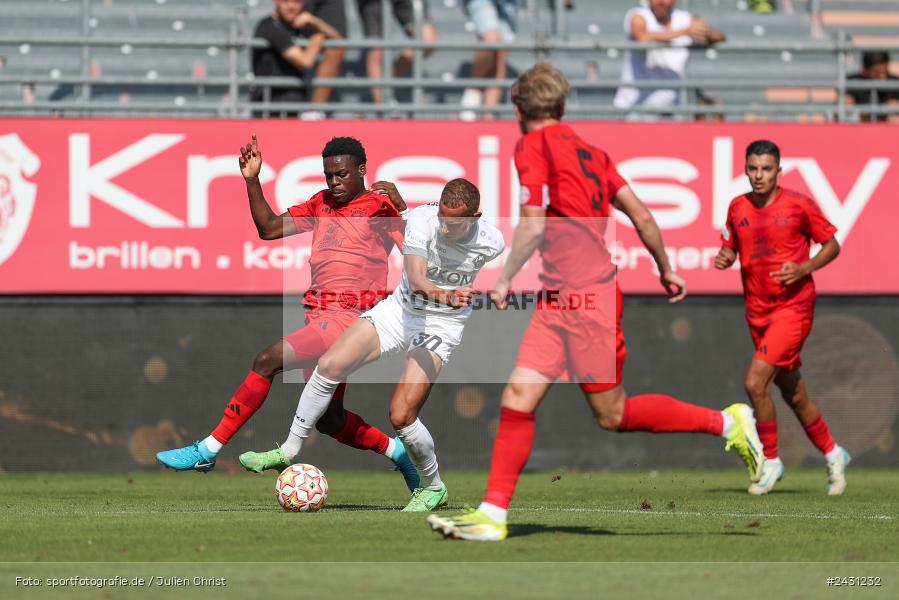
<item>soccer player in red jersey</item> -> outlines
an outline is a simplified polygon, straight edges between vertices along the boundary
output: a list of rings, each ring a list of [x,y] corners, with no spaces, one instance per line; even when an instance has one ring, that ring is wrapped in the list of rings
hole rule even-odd
[[[239,160],[241,172],[245,179],[252,218],[262,239],[275,240],[312,230],[311,286],[304,296],[306,326],[273,343],[257,355],[251,369],[226,406],[221,420],[208,437],[189,446],[157,453],[157,460],[164,465],[179,470],[210,471],[219,452],[265,401],[274,376],[287,368],[304,368],[307,378],[319,359],[344,330],[386,294],[388,255],[395,244],[402,243],[402,214],[408,210],[393,183],[376,182],[369,191],[365,189],[366,157],[363,145],[352,137],[333,138],[322,151],[324,171],[328,188],[280,215],[274,213],[265,199],[259,179],[263,159],[254,134],[251,143],[241,148]],[[317,424],[318,430],[349,446],[386,455],[402,473],[411,491],[418,487],[419,477],[401,442],[366,423],[360,416],[343,408],[344,383],[340,383],[326,414]],[[264,467],[241,457],[241,462],[248,470],[260,472]],[[286,468],[290,463],[264,464],[265,468]]]
[[[541,63],[522,74],[512,89],[512,98],[524,135],[516,147],[515,161],[522,187],[521,220],[514,233],[512,248],[491,297],[503,308],[512,278],[539,246],[543,261],[544,297],[579,298],[579,304],[595,298],[596,310],[556,310],[551,306],[538,304],[522,340],[514,370],[503,393],[499,427],[495,441],[486,494],[478,509],[456,517],[444,518],[433,515],[428,519],[432,529],[452,538],[485,541],[501,540],[507,536],[506,516],[519,476],[529,457],[534,440],[535,412],[556,378],[567,372],[576,377],[599,426],[612,431],[695,432],[723,436],[746,463],[753,480],[763,459],[750,407],[739,403],[720,411],[692,405],[663,394],[628,395],[621,382],[626,350],[620,323],[623,306],[615,268],[603,238],[603,228],[614,206],[628,217],[654,259],[670,302],[682,301],[686,294],[686,282],[671,269],[658,226],[650,213],[619,174],[607,154],[582,140],[570,127],[560,122],[570,87],[563,75],[547,63]]]
[[[778,456],[777,425],[775,409],[770,393],[772,383],[778,387],[784,400],[794,412],[812,442],[826,456],[829,478],[828,495],[841,495],[846,488],[845,469],[850,460],[849,453],[835,443],[820,411],[809,397],[800,370],[800,351],[811,330],[816,296],[815,286],[811,274],[834,260],[840,252],[840,244],[834,236],[836,229],[826,218],[812,199],[777,185],[780,172],[780,150],[772,141],[760,140],[748,145],[746,152],[746,172],[753,191],[733,199],[729,207],[721,248],[715,262],[717,269],[728,269],[739,256],[744,293],[746,317],[756,350],[745,377],[745,389],[755,409],[758,433],[764,448],[765,458],[760,479],[749,487],[749,493],[757,495],[769,493],[783,475],[784,467]],[[810,259],[810,244],[812,240],[822,245],[820,252]]]

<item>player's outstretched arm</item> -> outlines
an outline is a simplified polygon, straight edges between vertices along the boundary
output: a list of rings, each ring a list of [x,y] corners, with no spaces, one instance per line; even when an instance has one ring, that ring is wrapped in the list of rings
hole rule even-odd
[[[545,227],[546,212],[544,208],[528,206],[523,206],[521,210],[521,217],[513,235],[512,244],[500,277],[489,294],[492,301],[501,309],[506,309],[506,299],[512,279],[517,274],[539,246],[543,238]]]
[[[264,196],[259,176],[262,164],[261,152],[258,148],[258,143],[255,134],[252,134],[251,142],[240,148],[239,165],[246,184],[251,214],[261,239],[270,240],[279,239],[297,233],[292,217],[287,213],[278,215],[272,211]]]
[[[432,302],[436,302],[457,308],[461,308],[470,304],[475,290],[468,286],[462,286],[449,290],[440,288],[432,283],[427,276],[427,258],[416,254],[404,254],[404,267],[412,294]]]
[[[668,260],[660,230],[650,211],[634,193],[629,186],[624,186],[617,191],[612,204],[627,216],[634,226],[642,242],[654,259],[660,274],[660,281],[669,296],[669,302],[677,302],[683,299],[687,293],[685,281],[673,271]]]
[[[646,43],[651,42],[669,42],[674,39],[683,35],[688,35],[691,29],[673,30],[667,30],[656,32],[649,32],[645,18],[640,15],[633,15],[630,21],[630,34],[633,41]]]

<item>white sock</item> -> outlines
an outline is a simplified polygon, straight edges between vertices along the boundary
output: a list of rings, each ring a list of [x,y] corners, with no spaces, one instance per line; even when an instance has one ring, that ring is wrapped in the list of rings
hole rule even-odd
[[[480,510],[493,520],[500,523],[505,523],[507,519],[507,510],[492,504],[483,501],[478,508]]]
[[[827,461],[832,462],[836,460],[840,455],[842,450],[840,446],[837,445],[836,444],[832,450],[824,454]]]
[[[421,486],[433,490],[438,490],[442,488],[443,484],[439,474],[434,441],[430,433],[420,420],[416,419],[414,423],[396,431],[403,443],[410,458],[417,468],[421,476]]]
[[[318,419],[323,415],[331,401],[335,390],[340,382],[327,379],[319,374],[316,367],[305,386],[299,400],[297,410],[292,422],[287,440],[282,444],[281,448],[287,460],[293,460],[299,453],[304,439],[308,438]]]
[[[389,438],[388,444],[383,454],[387,457],[392,459],[392,457],[396,447],[396,443],[395,438]]]
[[[721,411],[723,422],[722,437],[727,438],[733,430],[735,424],[735,420],[733,416],[726,412]]]
[[[203,443],[209,451],[215,454],[219,453],[223,447],[223,444],[216,439],[211,435],[203,440]]]

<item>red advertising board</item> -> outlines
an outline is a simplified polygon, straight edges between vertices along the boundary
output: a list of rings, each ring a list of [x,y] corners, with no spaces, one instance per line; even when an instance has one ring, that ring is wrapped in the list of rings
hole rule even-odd
[[[363,141],[368,155],[368,183],[381,179],[393,180],[411,204],[436,200],[445,180],[464,176],[480,186],[485,217],[510,225],[518,216],[518,187],[511,156],[519,134],[515,123],[402,122],[343,121],[111,120],[0,119],[0,294],[46,293],[282,293],[284,280],[295,281],[299,291],[308,283],[304,254],[257,238],[236,159],[239,146],[257,133],[265,165],[262,175],[266,197],[278,213],[308,198],[324,187],[320,151],[332,136],[351,135]],[[844,254],[816,276],[819,291],[827,293],[899,293],[899,261],[891,244],[892,218],[899,214],[895,198],[899,185],[897,130],[887,125],[691,124],[573,123],[582,137],[607,151],[659,222],[673,262],[693,293],[740,293],[739,273],[715,271],[712,265],[729,200],[748,189],[742,170],[744,148],[753,139],[768,138],[780,144],[783,154],[783,185],[811,195],[838,229]],[[619,219],[613,253],[626,293],[661,293],[651,262],[629,224]],[[483,289],[495,278],[498,265],[489,265],[476,284]],[[515,285],[533,286],[535,273],[528,272]],[[284,267],[296,270],[296,278],[283,279]]]

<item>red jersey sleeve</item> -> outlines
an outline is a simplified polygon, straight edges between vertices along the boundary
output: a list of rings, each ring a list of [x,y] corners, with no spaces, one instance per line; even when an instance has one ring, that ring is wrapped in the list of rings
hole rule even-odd
[[[546,208],[549,204],[549,167],[544,153],[539,135],[530,134],[521,139],[516,147],[514,159],[521,187],[520,205],[541,208]]]
[[[807,227],[807,234],[817,243],[824,243],[832,239],[837,230],[837,228],[829,222],[817,204],[812,199],[805,197],[801,197],[800,204],[805,212],[808,220]]]
[[[735,233],[733,227],[733,214],[735,201],[732,201],[728,209],[725,224],[720,237],[723,245],[733,250],[736,250],[736,242]]]
[[[287,210],[293,219],[298,233],[301,233],[312,230],[314,226],[316,210],[324,192],[319,192],[307,201],[293,206]]]

